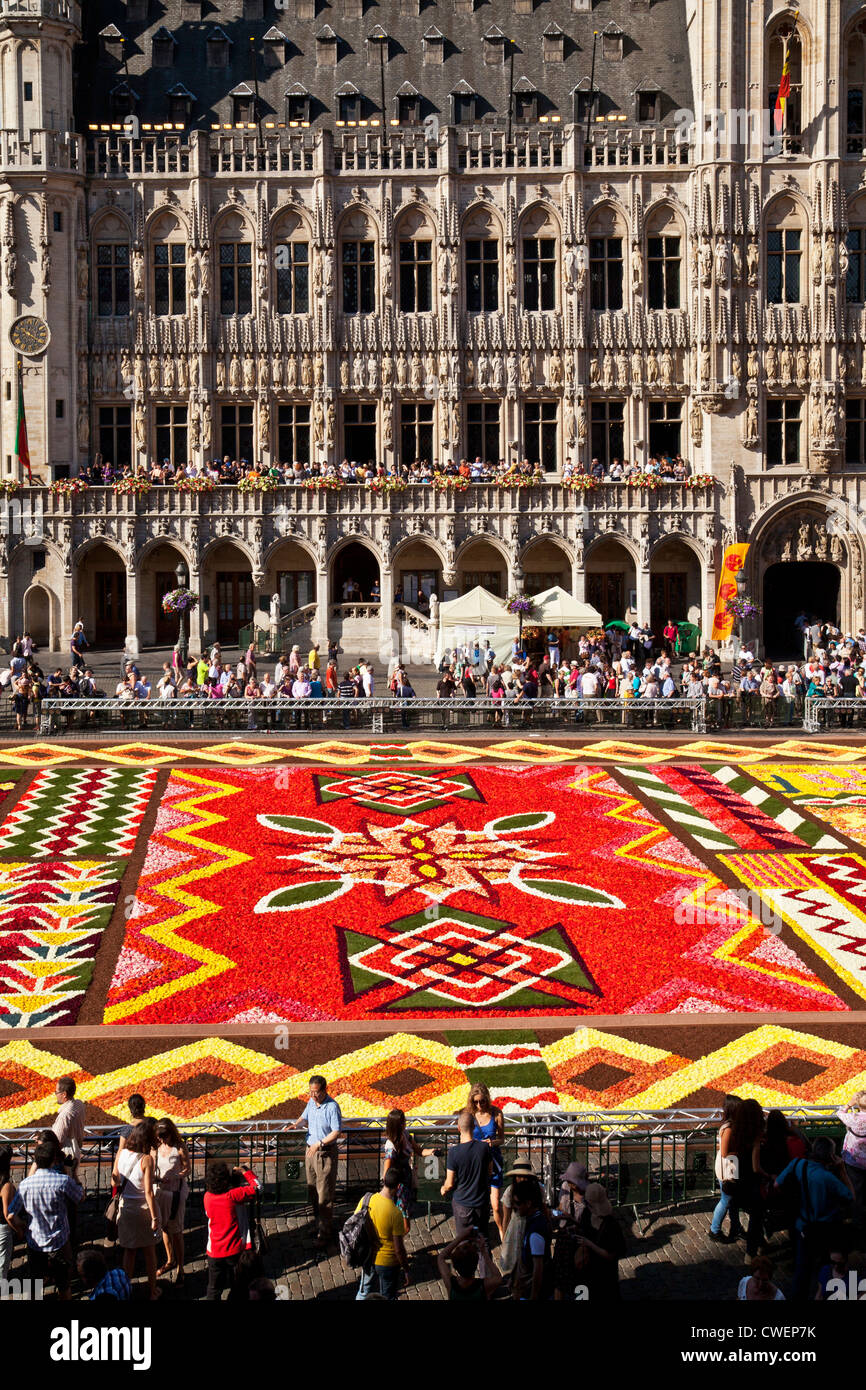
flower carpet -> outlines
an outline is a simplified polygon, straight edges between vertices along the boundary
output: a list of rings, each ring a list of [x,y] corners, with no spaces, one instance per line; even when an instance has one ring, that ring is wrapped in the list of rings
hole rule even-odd
[[[6,748],[0,768],[0,1122],[30,1125],[50,1110],[55,1076],[74,1074],[94,1122],[111,1122],[132,1090],[142,1090],[151,1108],[186,1121],[297,1114],[309,1070],[323,1070],[349,1115],[376,1115],[396,1104],[421,1115],[453,1110],[476,1079],[516,1112],[717,1103],[721,1093],[746,1086],[765,1104],[830,1103],[866,1082],[866,761],[852,745],[721,745],[641,746],[601,741],[581,749],[516,742],[486,746],[397,744],[314,745],[318,756],[297,757],[301,746],[201,745],[179,760],[172,746],[122,744],[95,750],[50,743]]]

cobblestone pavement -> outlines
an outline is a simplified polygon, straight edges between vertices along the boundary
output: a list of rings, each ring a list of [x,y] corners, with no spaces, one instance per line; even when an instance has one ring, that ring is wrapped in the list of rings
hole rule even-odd
[[[708,1240],[712,1201],[708,1199],[646,1215],[636,1222],[632,1212],[621,1212],[629,1255],[620,1264],[621,1288],[625,1301],[735,1300],[738,1281],[746,1273],[744,1241],[719,1245]],[[355,1297],[358,1276],[344,1269],[336,1244],[323,1251],[314,1245],[315,1228],[306,1214],[288,1215],[273,1206],[264,1205],[263,1220],[269,1247],[264,1256],[265,1273],[286,1288],[289,1301],[327,1300],[348,1301]],[[411,1265],[411,1283],[403,1297],[418,1301],[441,1300],[444,1293],[436,1275],[435,1252],[453,1237],[449,1212],[442,1210],[415,1219],[407,1243]],[[186,1276],[182,1290],[167,1278],[160,1281],[166,1299],[204,1300],[207,1280],[202,1215],[199,1199],[193,1199],[187,1209]],[[786,1234],[778,1233],[772,1238],[769,1254],[776,1267],[776,1280],[787,1293],[793,1270]],[[93,1215],[82,1223],[81,1240],[104,1244],[94,1233],[103,1224]],[[25,1274],[20,1245],[12,1274]],[[135,1295],[144,1296],[143,1270],[139,1268]],[[339,1225],[351,1208],[339,1205],[336,1214]],[[855,1254],[851,1263],[862,1268],[862,1258]],[[73,1296],[80,1296],[80,1289],[73,1287]]]

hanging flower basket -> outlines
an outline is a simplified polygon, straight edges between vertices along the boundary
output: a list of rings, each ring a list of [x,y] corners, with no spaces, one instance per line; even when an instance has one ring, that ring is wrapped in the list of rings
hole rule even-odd
[[[433,487],[439,490],[451,490],[459,492],[463,492],[467,490],[469,486],[469,479],[459,475],[453,475],[437,473],[433,477]]]
[[[19,491],[20,485],[18,481],[13,479],[0,480],[0,494],[5,495],[13,495]]]
[[[167,614],[177,614],[186,613],[197,607],[199,595],[184,587],[179,587],[167,592],[162,599],[163,612]]]
[[[584,473],[573,473],[563,480],[563,485],[568,488],[575,490],[588,491],[594,490],[598,485],[598,480],[591,475]]]
[[[696,474],[684,480],[684,484],[686,488],[691,490],[698,489],[709,488],[714,487],[716,480],[712,474]]]
[[[737,596],[727,599],[725,607],[728,614],[741,620],[758,615],[761,611],[761,607],[755,603],[750,598]]]
[[[508,598],[506,605],[507,611],[511,614],[525,618],[529,617],[532,613],[535,605],[532,599],[524,595],[513,595]]]

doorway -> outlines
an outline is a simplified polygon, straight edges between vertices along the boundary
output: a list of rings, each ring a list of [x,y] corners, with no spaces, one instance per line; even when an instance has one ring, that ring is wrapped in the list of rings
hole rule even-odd
[[[252,621],[253,613],[253,585],[251,575],[240,572],[218,572],[216,576],[217,600],[217,639],[221,645],[234,645],[238,643],[240,629]]]
[[[163,611],[162,600],[166,593],[178,587],[176,574],[171,570],[166,572],[157,572],[154,577],[155,592],[155,646],[172,646],[178,637],[179,621],[177,614],[167,614]]]
[[[95,576],[95,624],[93,636],[93,646],[115,646],[124,642],[127,622],[126,607],[126,573],[117,571],[112,572],[96,571]]]
[[[371,462],[375,468],[377,455],[376,404],[346,404],[344,408],[344,455],[351,462],[365,465]]]
[[[334,562],[332,585],[332,603],[365,602],[378,602],[378,595],[374,594],[374,586],[379,587],[380,581],[379,565],[375,556],[366,546],[353,541],[339,552]]]
[[[622,620],[625,612],[625,574],[621,572],[611,572],[607,573],[589,572],[587,576],[587,602],[600,613],[604,624],[614,620]]]
[[[830,562],[789,562],[772,564],[765,572],[763,586],[763,640],[766,654],[775,660],[802,656],[802,641],[794,621],[804,611],[809,620],[815,617],[821,622],[839,623],[840,570]]]
[[[688,609],[688,576],[686,572],[675,572],[651,574],[651,627],[656,637],[660,639],[668,619],[672,619],[674,623],[686,621]]]

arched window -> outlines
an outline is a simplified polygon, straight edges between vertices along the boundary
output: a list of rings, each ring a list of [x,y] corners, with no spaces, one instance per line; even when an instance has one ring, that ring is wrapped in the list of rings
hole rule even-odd
[[[680,223],[672,208],[666,206],[653,210],[646,223],[646,267],[647,305],[651,310],[676,309],[681,307],[681,279],[683,250],[685,243]]]
[[[295,212],[289,211],[280,216],[274,229],[275,299],[277,312],[281,314],[305,314],[309,312],[309,280],[310,254],[308,229],[302,218]]]
[[[158,315],[181,315],[186,313],[186,234],[176,218],[170,214],[162,214],[151,228],[153,312]]]
[[[799,303],[801,299],[801,286],[806,283],[804,257],[806,238],[803,215],[799,205],[788,196],[775,199],[767,215],[766,234],[766,301],[773,304]]]
[[[621,216],[613,206],[605,205],[591,215],[588,226],[591,309],[598,311],[615,311],[623,308],[624,259],[627,242],[627,230]]]
[[[802,107],[802,44],[800,35],[794,25],[793,15],[779,18],[767,38],[766,80],[767,102],[770,114],[770,130],[775,131],[775,112],[783,71],[787,57],[789,92],[784,101],[781,135],[782,148],[785,153],[797,153],[802,151],[803,112]]]
[[[398,230],[399,283],[400,310],[405,313],[430,312],[433,307],[432,272],[433,268],[433,230],[425,215],[419,209],[413,209],[402,218]]]
[[[469,313],[490,313],[499,311],[499,262],[500,246],[497,223],[487,208],[480,208],[470,214],[464,226],[465,269],[466,283],[466,308]]]
[[[342,289],[342,310],[343,314],[374,313],[376,308],[376,248],[374,227],[367,215],[360,209],[349,214],[342,224],[340,246]]]
[[[551,213],[545,207],[538,207],[531,212],[521,225],[521,245],[523,260],[523,307],[529,311],[553,311],[557,308],[558,250],[558,227]]]
[[[100,220],[94,234],[96,309],[97,316],[101,318],[128,316],[130,310],[130,249],[128,231],[125,223],[115,213],[110,213]]]
[[[848,262],[846,273],[846,302],[860,304],[866,302],[866,199],[857,198],[849,210],[849,229],[846,235],[846,246]]]
[[[846,91],[846,115],[847,153],[862,154],[866,145],[866,20],[860,20],[853,27],[847,40],[845,56]]]
[[[218,252],[220,307],[220,315],[250,314],[252,310],[252,240],[248,225],[238,213],[232,213],[220,224],[218,236]]]

